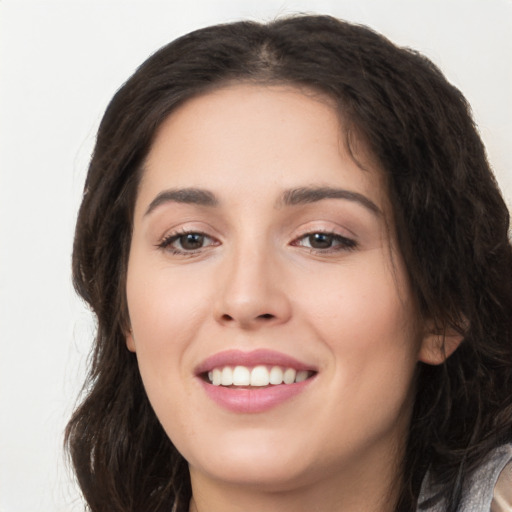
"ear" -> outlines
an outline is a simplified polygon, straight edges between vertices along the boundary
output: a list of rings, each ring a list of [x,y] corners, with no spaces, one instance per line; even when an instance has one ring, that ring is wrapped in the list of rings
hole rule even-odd
[[[125,335],[126,345],[128,350],[135,353],[136,352],[136,348],[134,339],[132,329],[130,328]]]
[[[428,329],[423,338],[418,356],[418,360],[431,365],[438,365],[444,363],[455,351],[464,339],[464,335],[454,328],[448,327],[441,329],[437,329],[433,327]]]

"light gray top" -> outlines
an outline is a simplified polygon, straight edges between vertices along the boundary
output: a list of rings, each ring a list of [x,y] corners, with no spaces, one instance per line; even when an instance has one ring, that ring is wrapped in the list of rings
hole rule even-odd
[[[462,501],[456,512],[512,512],[512,444],[501,446],[489,454],[489,456],[479,468],[471,474],[469,478],[464,482]],[[417,512],[446,512],[446,504],[445,500],[422,509],[422,503],[433,497],[441,490],[442,486],[433,482],[427,473],[422,485],[418,505]]]

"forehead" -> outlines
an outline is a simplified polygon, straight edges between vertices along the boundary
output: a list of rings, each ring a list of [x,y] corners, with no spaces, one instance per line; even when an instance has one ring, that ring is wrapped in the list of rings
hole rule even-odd
[[[165,186],[211,188],[215,193],[235,189],[253,196],[258,190],[284,189],[307,185],[326,186],[346,186],[366,195],[382,206],[385,199],[382,174],[357,138],[347,131],[335,102],[329,98],[316,92],[283,85],[275,86],[235,84],[212,91],[187,101],[173,112],[159,128],[145,163],[141,191],[150,188],[153,195]]]

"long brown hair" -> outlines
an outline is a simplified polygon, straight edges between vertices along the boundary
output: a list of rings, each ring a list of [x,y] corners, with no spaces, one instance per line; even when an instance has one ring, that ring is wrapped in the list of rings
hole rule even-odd
[[[421,481],[427,469],[445,485],[443,493],[453,511],[459,501],[462,481],[494,446],[512,438],[512,253],[508,238],[509,215],[492,174],[464,97],[430,61],[413,51],[397,47],[374,31],[325,16],[296,16],[267,23],[240,22],[201,29],[176,40],[152,55],[114,96],[101,123],[77,221],[73,258],[73,273],[76,290],[90,306],[98,321],[90,372],[81,403],[67,426],[66,441],[84,497],[93,512],[148,512],[187,510],[191,492],[187,464],[163,431],[145,395],[134,355],[125,348],[125,333],[129,327],[125,295],[125,282],[133,210],[143,162],[159,125],[180,104],[192,97],[232,81],[293,84],[322,92],[337,102],[347,130],[358,134],[386,174],[400,247],[423,315],[442,329],[457,330],[465,336],[461,347],[439,368],[418,363],[416,396],[403,470],[400,501],[395,509],[407,511],[415,508]]]

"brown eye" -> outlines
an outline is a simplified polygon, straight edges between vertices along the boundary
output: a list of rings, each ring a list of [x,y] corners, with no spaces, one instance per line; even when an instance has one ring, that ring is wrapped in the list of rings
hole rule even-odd
[[[323,233],[315,233],[308,236],[308,240],[310,248],[319,249],[326,249],[332,247],[333,242],[335,237],[331,234]]]
[[[205,235],[198,233],[188,233],[180,236],[176,240],[179,244],[183,250],[196,250],[202,248],[204,244]]]
[[[217,241],[211,237],[201,232],[187,232],[181,233],[170,235],[156,246],[177,255],[190,255],[195,254],[211,246],[219,245]]]
[[[314,251],[316,251],[328,253],[334,251],[344,251],[355,249],[357,245],[356,241],[334,233],[322,232],[318,232],[314,233],[310,233],[303,236],[292,243],[292,245],[308,248]]]

